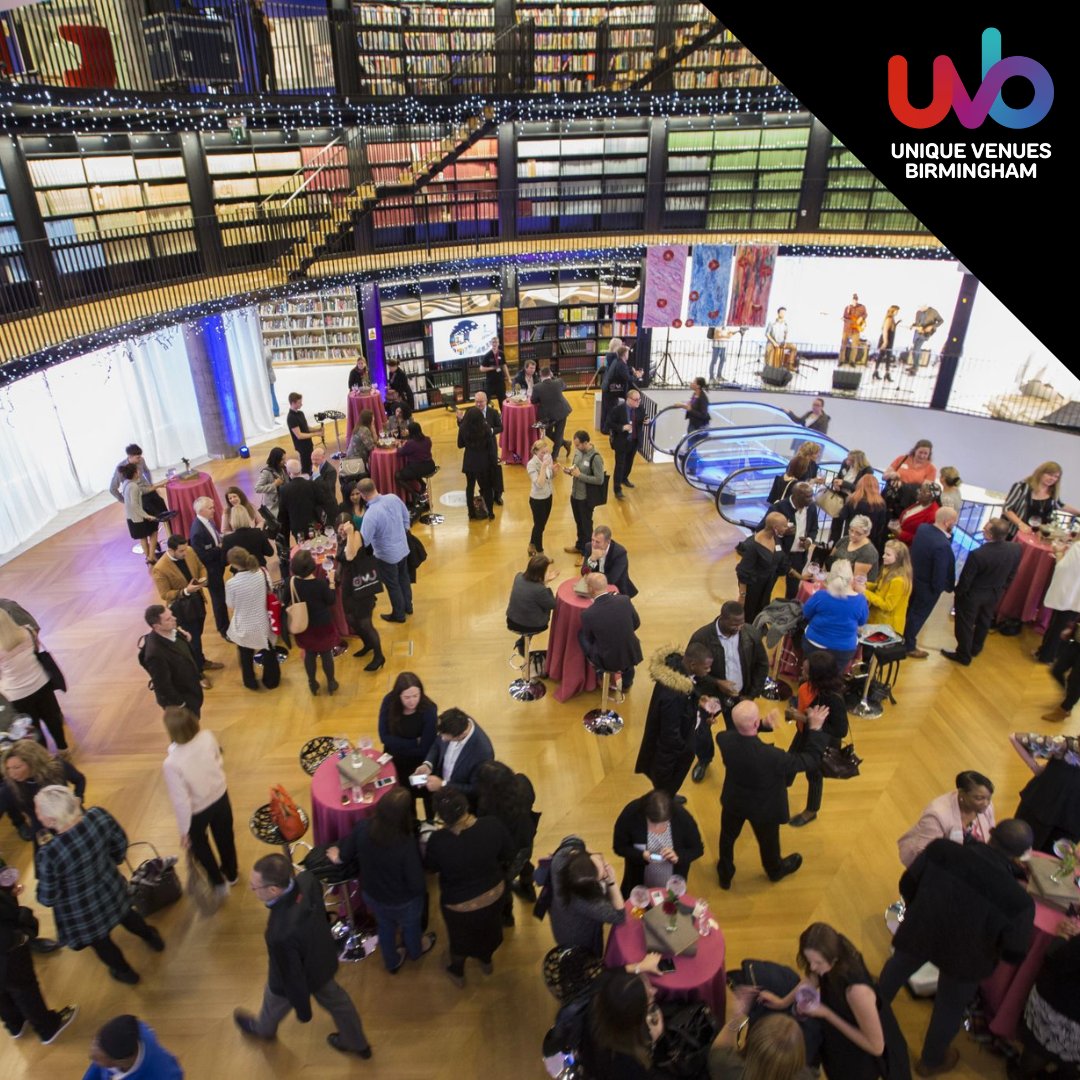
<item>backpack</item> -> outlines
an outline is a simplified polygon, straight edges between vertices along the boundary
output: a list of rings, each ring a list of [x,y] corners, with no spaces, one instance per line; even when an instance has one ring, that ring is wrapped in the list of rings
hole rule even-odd
[[[306,831],[306,824],[295,802],[282,785],[278,784],[270,788],[270,817],[285,842],[290,843],[301,838]]]

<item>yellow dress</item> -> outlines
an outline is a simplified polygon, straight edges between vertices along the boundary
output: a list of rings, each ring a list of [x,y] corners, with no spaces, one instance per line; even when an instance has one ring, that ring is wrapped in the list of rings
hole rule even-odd
[[[892,576],[884,585],[868,583],[865,589],[865,595],[870,607],[869,622],[873,624],[887,624],[902,636],[905,626],[912,585],[901,576]]]

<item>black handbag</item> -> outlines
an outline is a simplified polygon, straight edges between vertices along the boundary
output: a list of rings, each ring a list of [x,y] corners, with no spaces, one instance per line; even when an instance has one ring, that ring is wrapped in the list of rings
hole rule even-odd
[[[133,842],[127,849],[136,846],[149,846],[154,854],[153,858],[145,860],[132,870],[129,885],[133,908],[145,917],[179,900],[183,893],[183,886],[176,870],[177,859],[173,857],[161,857],[154,845],[148,842]],[[125,855],[125,862],[131,871],[131,864]]]
[[[820,771],[824,777],[835,779],[849,779],[859,775],[859,767],[863,760],[856,755],[853,742],[849,742],[845,745],[827,747],[821,757]]]
[[[610,484],[610,474],[605,472],[602,479],[602,482],[598,485],[593,484],[585,485],[585,502],[587,506],[594,508],[607,504]]]
[[[654,1066],[665,1075],[690,1080],[706,1075],[709,1050],[719,1030],[719,1024],[707,1005],[697,1002],[691,1004],[667,1003],[661,1006],[664,1016],[664,1031],[655,1045],[653,1058]]]
[[[67,692],[67,687],[66,679],[52,655],[46,650],[39,648],[36,653],[38,661],[49,677],[49,685],[54,691]]]

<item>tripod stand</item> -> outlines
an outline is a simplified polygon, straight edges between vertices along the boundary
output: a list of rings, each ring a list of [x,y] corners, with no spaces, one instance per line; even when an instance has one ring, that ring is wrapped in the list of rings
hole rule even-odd
[[[660,388],[667,388],[671,386],[677,386],[681,387],[685,385],[684,381],[670,353],[669,338],[665,336],[665,348],[654,374],[653,383]],[[676,382],[672,383],[670,378],[673,373]]]

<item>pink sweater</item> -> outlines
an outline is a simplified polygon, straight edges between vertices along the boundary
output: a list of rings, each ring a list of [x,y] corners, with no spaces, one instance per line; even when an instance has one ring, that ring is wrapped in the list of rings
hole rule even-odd
[[[954,830],[963,830],[957,792],[953,791],[935,799],[926,807],[917,823],[898,839],[899,859],[905,867],[909,867],[920,853],[934,840],[949,837]],[[973,828],[975,838],[986,843],[996,820],[991,803],[985,811],[976,816]]]
[[[34,640],[29,630],[25,630],[25,641],[8,652],[0,651],[0,694],[12,702],[26,698],[49,683],[49,677],[37,658]]]

